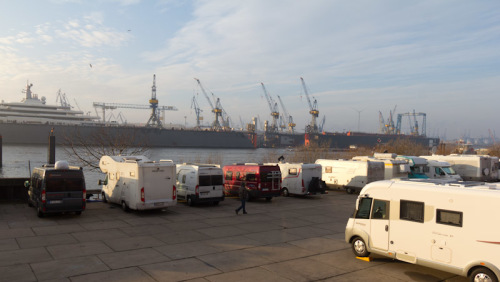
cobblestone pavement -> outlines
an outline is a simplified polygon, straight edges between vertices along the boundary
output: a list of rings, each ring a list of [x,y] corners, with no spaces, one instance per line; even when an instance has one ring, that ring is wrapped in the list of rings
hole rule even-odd
[[[205,205],[190,207],[182,203],[162,211],[124,212],[118,206],[97,202],[88,202],[86,211],[80,216],[71,214],[47,216],[41,219],[37,217],[34,209],[22,204],[0,204],[0,281],[196,281],[427,281],[466,281],[465,278],[432,269],[383,258],[376,258],[369,263],[355,258],[348,244],[344,242],[344,229],[349,215],[353,212],[356,196],[331,190],[327,195],[307,197],[278,197],[269,202],[259,200],[247,203],[247,215],[235,215],[234,209],[239,206],[239,200],[228,198],[217,206]]]

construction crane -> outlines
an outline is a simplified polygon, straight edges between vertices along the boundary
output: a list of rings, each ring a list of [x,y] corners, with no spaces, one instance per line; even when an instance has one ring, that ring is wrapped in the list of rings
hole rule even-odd
[[[201,83],[199,79],[195,78],[194,78],[197,82],[199,86],[206,98],[208,102],[212,109],[212,111],[215,115],[215,117],[214,121],[211,126],[213,130],[220,130],[224,127],[223,126],[219,120],[220,119],[223,123],[227,123],[226,122],[223,117],[223,109],[220,102],[219,98],[216,98],[214,94],[212,92],[212,96],[214,100],[215,106],[214,105],[211,100]]]
[[[319,128],[319,132],[324,132],[324,125],[326,120],[326,116],[323,115],[323,117],[320,122],[318,128]]]
[[[269,132],[277,132],[278,130],[279,112],[277,103],[273,101],[273,100],[268,93],[263,83],[261,81],[261,85],[267,100],[271,113],[272,119],[272,123],[270,127],[269,128]]]
[[[196,116],[196,127],[199,128],[201,127],[201,122],[203,119],[202,115],[201,117],[200,115],[202,111],[202,110],[199,106],[196,99],[196,95],[194,95],[192,101],[191,108],[194,109]]]
[[[139,105],[133,104],[113,103],[93,102],[93,107],[94,107],[96,111],[96,113],[98,108],[102,110],[102,119],[105,124],[106,120],[106,110],[114,110],[119,108],[138,109],[149,109],[152,107],[149,105]],[[175,107],[171,106],[158,106],[157,109],[162,111],[162,115],[164,118],[165,114],[164,111],[175,111],[179,110]]]
[[[277,95],[279,101],[282,109],[285,122],[288,126],[288,130],[290,133],[294,133],[294,128],[296,125],[293,121],[293,117],[290,115],[288,113],[284,105],[284,104],[279,95]]]
[[[310,124],[306,127],[306,132],[309,133],[317,133],[319,132],[316,120],[318,118],[319,114],[318,108],[317,105],[317,100],[313,98],[314,100],[312,104],[311,102],[306,85],[304,79],[300,77],[305,94],[308,102],[310,111],[309,112],[311,115],[311,120]]]
[[[379,112],[380,132],[384,134],[396,134],[396,126],[394,125],[394,121],[393,117],[394,117],[397,106],[398,105],[396,105],[393,110],[389,112],[389,118],[388,116],[387,120],[384,120],[382,113],[379,111]]]

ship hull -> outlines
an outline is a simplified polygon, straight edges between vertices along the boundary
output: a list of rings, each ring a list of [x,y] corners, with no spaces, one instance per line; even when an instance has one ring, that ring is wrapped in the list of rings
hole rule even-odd
[[[34,124],[14,123],[0,123],[0,134],[5,144],[48,144],[49,135],[52,130],[56,140],[56,144],[65,145],[100,145],[108,146],[121,145],[145,147],[173,147],[188,148],[192,147],[205,148],[255,148],[247,134],[242,132],[223,132],[195,130],[163,129],[145,127],[123,126],[83,125]]]

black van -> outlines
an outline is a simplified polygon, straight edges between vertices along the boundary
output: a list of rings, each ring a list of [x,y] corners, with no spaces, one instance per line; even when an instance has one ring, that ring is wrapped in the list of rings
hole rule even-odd
[[[54,165],[44,165],[40,168],[34,168],[30,181],[26,181],[25,185],[28,189],[28,206],[37,208],[37,216],[42,217],[47,213],[55,213],[74,212],[79,216],[86,207],[86,189],[83,171],[81,167],[77,167],[69,166],[66,161],[59,161]]]

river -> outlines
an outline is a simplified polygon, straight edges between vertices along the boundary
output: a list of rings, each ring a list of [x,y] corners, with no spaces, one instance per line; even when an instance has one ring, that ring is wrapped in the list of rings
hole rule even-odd
[[[264,148],[252,149],[212,149],[190,148],[151,148],[144,154],[152,160],[157,160],[164,159],[171,160],[175,163],[193,162],[200,163],[213,163],[222,165],[226,165],[234,163],[255,162],[259,163],[264,162],[277,162],[278,156],[285,155],[292,153],[284,149],[268,149]],[[2,150],[3,161],[0,170],[0,178],[29,177],[30,173],[30,169],[41,166],[47,162],[48,147],[41,145],[5,145],[4,143]],[[96,189],[100,188],[97,183],[99,179],[104,179],[104,174],[99,171],[93,171],[85,167],[84,168],[87,189]],[[56,147],[56,160],[69,160],[68,151],[62,146]],[[82,164],[70,162],[70,165],[80,166]]]

